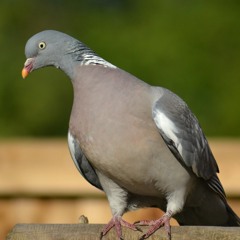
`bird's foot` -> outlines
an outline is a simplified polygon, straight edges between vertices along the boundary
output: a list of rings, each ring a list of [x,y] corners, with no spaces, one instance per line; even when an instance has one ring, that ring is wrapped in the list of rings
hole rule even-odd
[[[119,240],[123,240],[122,233],[122,226],[123,226],[135,231],[142,231],[139,227],[135,226],[135,224],[128,223],[128,222],[122,219],[122,217],[118,216],[113,216],[113,217],[110,221],[104,228],[101,232],[101,234],[100,239],[101,239],[114,227],[115,227],[118,239]]]
[[[165,229],[167,233],[168,239],[169,240],[171,240],[171,231],[170,220],[172,215],[171,212],[166,212],[160,219],[154,220],[145,220],[133,223],[135,224],[133,225],[146,226],[151,226],[149,230],[139,239],[142,240],[146,239],[156,231],[163,226],[164,226]]]

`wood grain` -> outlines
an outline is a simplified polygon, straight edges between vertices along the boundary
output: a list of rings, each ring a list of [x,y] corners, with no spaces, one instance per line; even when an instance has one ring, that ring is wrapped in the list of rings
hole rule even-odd
[[[47,240],[53,239],[54,240],[79,240],[99,240],[100,232],[104,225],[90,224],[73,224],[69,225],[63,224],[17,224],[9,234],[5,240],[27,240],[31,239],[38,240],[46,239]],[[191,239],[198,240],[206,239],[209,240],[240,240],[240,228],[236,227],[212,227],[190,226],[185,226],[183,227],[172,227],[172,240],[193,240]],[[123,239],[128,240],[135,240],[140,238],[143,233],[123,228]],[[166,234],[163,227],[147,239],[149,240],[167,240]],[[116,233],[113,228],[104,238],[104,240],[112,240],[116,239]],[[141,228],[145,232],[148,228],[146,227]]]

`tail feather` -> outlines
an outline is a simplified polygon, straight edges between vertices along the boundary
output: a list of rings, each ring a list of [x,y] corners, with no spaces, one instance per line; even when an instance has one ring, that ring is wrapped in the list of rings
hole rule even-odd
[[[229,218],[228,222],[228,226],[240,226],[240,219],[228,204],[226,201],[226,206]]]
[[[214,214],[210,209],[209,213],[207,209],[199,208],[192,208],[190,207],[186,208],[180,213],[174,216],[180,225],[192,225],[199,226],[225,226],[240,227],[240,219],[236,214],[231,208],[228,204],[226,207],[226,211],[224,214],[221,209],[220,212],[222,213]]]
[[[240,226],[240,219],[232,209],[227,202],[226,198],[221,197],[214,191],[210,188],[204,184],[199,184],[197,188],[193,191],[191,195],[187,200],[182,212],[179,213],[174,216],[180,225],[218,226]]]

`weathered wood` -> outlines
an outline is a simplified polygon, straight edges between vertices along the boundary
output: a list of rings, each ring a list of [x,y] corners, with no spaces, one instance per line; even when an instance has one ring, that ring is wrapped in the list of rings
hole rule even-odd
[[[104,225],[98,224],[73,224],[69,225],[65,224],[17,224],[7,236],[6,240],[66,240],[99,240],[100,232]],[[240,240],[240,227],[212,227],[190,226],[183,226],[179,227],[172,227],[172,240],[230,240]],[[140,238],[142,234],[141,232],[137,232],[124,228],[123,229],[123,238],[126,240],[135,240]],[[154,233],[148,240],[167,240],[166,234],[163,228]],[[114,230],[111,230],[104,238],[104,240],[112,240],[116,239],[116,234]],[[148,228],[146,227],[142,227],[144,233]]]

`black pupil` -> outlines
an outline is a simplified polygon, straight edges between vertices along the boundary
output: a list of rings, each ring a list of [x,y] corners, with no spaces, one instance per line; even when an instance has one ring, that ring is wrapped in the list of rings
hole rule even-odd
[[[44,44],[42,42],[40,45],[40,48],[44,48]]]

